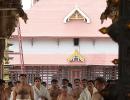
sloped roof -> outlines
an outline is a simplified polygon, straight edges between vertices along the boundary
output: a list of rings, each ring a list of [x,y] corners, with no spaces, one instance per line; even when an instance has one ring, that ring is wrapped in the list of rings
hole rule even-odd
[[[115,65],[112,62],[113,59],[117,58],[117,54],[90,54],[84,55],[85,61],[83,62],[70,62],[66,59],[71,55],[63,54],[58,54],[60,55],[54,54],[24,54],[24,60],[25,66],[28,65],[51,65],[49,66],[53,65],[57,65],[55,66],[59,65],[72,66],[79,66],[84,65],[82,66],[93,65]],[[19,55],[11,55],[15,58],[11,60],[10,63],[11,64],[16,65],[20,65],[20,62]]]
[[[27,12],[29,19],[26,25],[22,20],[21,23],[22,36],[31,37],[37,36],[48,37],[109,37],[106,35],[101,34],[98,30],[102,27],[105,26],[109,26],[111,23],[111,21],[109,20],[102,25],[101,26],[100,17],[101,13],[103,12],[106,7],[106,1],[104,0],[95,0],[97,1],[89,0],[41,0],[36,4],[28,11]],[[74,8],[76,4],[90,19],[91,21],[91,23],[89,24],[81,20],[74,20],[69,22],[65,24],[64,21],[65,15],[66,17],[68,13],[70,13]],[[16,34],[15,32],[14,34]]]

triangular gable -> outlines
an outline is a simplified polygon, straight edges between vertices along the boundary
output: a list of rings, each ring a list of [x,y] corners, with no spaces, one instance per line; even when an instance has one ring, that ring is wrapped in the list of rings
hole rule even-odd
[[[90,18],[87,16],[86,16],[84,12],[79,9],[80,8],[76,6],[64,19],[64,23],[68,23],[66,22],[70,20],[70,19],[82,19],[88,23],[90,23]],[[76,18],[74,18],[74,17],[75,17]]]
[[[67,59],[69,62],[84,62],[85,60],[85,58],[77,51],[79,50],[75,50],[71,56]]]

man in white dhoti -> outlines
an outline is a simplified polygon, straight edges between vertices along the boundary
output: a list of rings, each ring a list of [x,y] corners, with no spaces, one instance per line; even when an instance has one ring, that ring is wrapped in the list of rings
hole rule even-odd
[[[97,92],[97,90],[94,86],[93,82],[91,80],[87,82],[87,87],[82,91],[78,100],[92,100],[92,97],[95,92]]]
[[[35,83],[33,87],[34,95],[34,100],[51,100],[50,95],[47,89],[42,85],[41,84],[41,78],[40,77],[36,77],[34,80]]]
[[[21,74],[19,78],[20,78],[20,84],[14,87],[13,94],[13,100],[34,100],[34,96],[32,87],[28,84],[27,85],[27,81],[26,83],[27,79],[26,74]]]

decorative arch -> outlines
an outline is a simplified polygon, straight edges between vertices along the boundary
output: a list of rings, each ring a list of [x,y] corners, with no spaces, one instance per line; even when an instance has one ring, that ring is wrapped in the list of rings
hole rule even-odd
[[[90,19],[79,7],[75,6],[75,7],[64,19],[64,23],[66,23],[71,20],[83,20],[87,23],[90,23]]]
[[[70,62],[84,62],[85,60],[85,58],[80,54],[78,50],[75,50],[71,56],[70,54],[70,56],[67,60]]]

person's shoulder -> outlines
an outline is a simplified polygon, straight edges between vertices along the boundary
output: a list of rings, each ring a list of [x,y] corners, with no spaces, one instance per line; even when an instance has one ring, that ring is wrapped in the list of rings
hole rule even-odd
[[[96,93],[98,91],[94,86],[93,89],[93,93]]]
[[[99,92],[95,92],[92,97],[94,98],[91,100],[102,100],[102,97],[100,93]],[[97,99],[94,99],[95,98]]]
[[[27,88],[31,88],[29,89],[33,88],[33,86],[28,84],[26,84]]]
[[[19,89],[19,87],[18,86],[14,86],[13,88],[13,92],[17,92]]]
[[[98,92],[96,92],[92,95],[99,96],[101,94]]]
[[[19,88],[19,86],[14,86],[13,88],[14,90]]]

